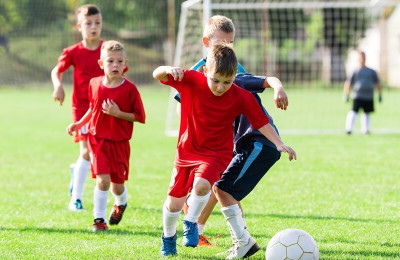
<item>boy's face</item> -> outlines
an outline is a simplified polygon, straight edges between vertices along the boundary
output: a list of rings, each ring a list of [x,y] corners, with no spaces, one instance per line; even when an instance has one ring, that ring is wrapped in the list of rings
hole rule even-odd
[[[124,53],[121,51],[109,51],[103,50],[101,55],[101,59],[98,62],[100,66],[104,71],[105,75],[110,78],[117,78],[121,77],[125,68],[127,64],[127,60],[124,56]]]
[[[235,35],[234,32],[228,33],[224,32],[220,30],[216,30],[213,36],[209,38],[204,37],[203,39],[203,43],[206,48],[210,48],[213,45],[219,42],[225,42],[231,44],[233,44]]]
[[[82,16],[80,20],[80,23],[77,25],[79,30],[82,34],[82,38],[85,40],[96,40],[100,39],[101,29],[102,31],[102,18],[101,14],[97,14],[93,15],[87,16]]]
[[[219,75],[221,74],[215,72],[215,69],[213,65],[206,65],[204,68],[204,73],[207,78],[208,87],[209,87],[212,93],[216,96],[221,96],[230,89],[233,83],[235,76],[235,74],[234,74],[230,76]],[[210,66],[210,68],[207,67]]]

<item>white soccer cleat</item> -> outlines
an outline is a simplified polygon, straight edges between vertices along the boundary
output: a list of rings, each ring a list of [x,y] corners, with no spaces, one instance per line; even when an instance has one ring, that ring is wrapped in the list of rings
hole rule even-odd
[[[248,244],[240,245],[239,243],[234,245],[233,249],[227,257],[226,259],[233,259],[242,258],[246,258],[256,253],[260,248],[253,237],[250,237],[247,243]]]

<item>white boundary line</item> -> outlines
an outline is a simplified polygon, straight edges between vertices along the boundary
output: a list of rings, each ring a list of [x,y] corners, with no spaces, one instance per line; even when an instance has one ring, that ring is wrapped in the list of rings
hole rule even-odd
[[[279,130],[280,135],[345,135],[346,133],[344,129],[289,129],[281,129],[283,130]],[[383,128],[379,129],[372,129],[371,132],[372,135],[377,134],[400,134],[400,129],[390,129]],[[355,131],[352,133],[356,134],[361,134],[361,131]]]

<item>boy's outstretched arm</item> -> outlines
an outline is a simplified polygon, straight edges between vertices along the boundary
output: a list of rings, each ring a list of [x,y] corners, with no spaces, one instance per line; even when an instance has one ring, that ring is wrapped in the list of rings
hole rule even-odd
[[[294,159],[297,160],[296,152],[290,147],[284,144],[277,133],[275,131],[272,126],[269,123],[258,129],[263,135],[273,143],[274,143],[277,148],[278,151],[283,152],[287,152],[289,155],[289,159],[290,161]]]
[[[174,78],[175,82],[176,80],[180,81],[184,78],[183,77],[184,74],[182,69],[178,67],[166,66],[160,66],[153,71],[153,76],[156,80],[163,81],[168,81],[169,79],[168,75],[170,75]]]
[[[288,105],[288,98],[286,93],[281,82],[278,78],[274,77],[266,77],[265,81],[264,82],[264,88],[273,88],[274,90],[274,100],[276,107],[282,109],[282,110],[286,110]]]
[[[51,72],[51,77],[54,89],[53,93],[53,97],[54,101],[59,101],[60,105],[62,105],[64,101],[65,97],[65,92],[63,88],[62,81],[62,73],[60,73],[58,69],[58,65],[56,65]]]

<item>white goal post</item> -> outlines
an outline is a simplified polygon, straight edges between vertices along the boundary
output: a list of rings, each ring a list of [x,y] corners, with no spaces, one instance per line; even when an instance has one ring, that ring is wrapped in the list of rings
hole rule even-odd
[[[347,57],[349,52],[360,47],[361,40],[366,37],[367,31],[377,25],[381,25],[399,3],[393,0],[327,1],[230,0],[229,0],[189,0],[182,3],[174,62],[174,66],[179,66],[187,69],[194,65],[200,58],[205,57],[205,51],[202,45],[203,24],[213,15],[220,14],[231,18],[235,25],[236,31],[234,49],[239,61],[248,72],[257,75],[264,75],[277,76],[288,87],[320,86],[324,87],[338,84],[342,85],[347,73],[346,68]],[[175,91],[171,91],[167,112],[166,129],[166,135],[173,136],[178,134],[179,118],[176,113]],[[375,54],[380,58],[378,71],[384,76],[385,59],[388,55],[382,46]],[[387,35],[381,33],[376,45],[380,46],[387,39]]]

